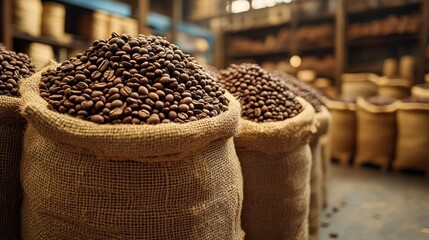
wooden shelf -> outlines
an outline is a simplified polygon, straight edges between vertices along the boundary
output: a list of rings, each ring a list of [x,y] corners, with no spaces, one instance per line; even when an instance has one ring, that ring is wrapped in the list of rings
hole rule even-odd
[[[298,52],[307,52],[320,51],[333,50],[334,46],[334,44],[332,43],[330,44],[323,44],[319,45],[315,44],[313,45],[309,44],[300,46],[298,46]]]
[[[283,54],[288,55],[293,52],[290,49],[282,48],[278,49],[275,49],[267,51],[247,52],[237,52],[226,54],[230,58],[238,58],[257,57],[262,57],[274,55],[279,55]],[[329,50],[333,50],[334,47],[333,44],[317,45],[313,45],[307,44],[309,45],[305,45],[298,47],[297,51],[298,53],[305,52],[324,51]]]
[[[286,55],[290,54],[290,50],[285,48],[279,48],[281,49],[277,49],[266,51],[260,51],[250,52],[252,51],[245,52],[241,52],[227,53],[227,56],[230,58],[238,58],[257,57],[263,57],[275,55],[280,55],[284,54]]]
[[[305,23],[303,24],[318,22],[318,23],[330,20],[335,20],[335,14],[333,13],[325,13],[323,14],[307,16],[299,16],[298,14],[297,19],[298,23]]]
[[[367,63],[361,64],[354,64],[347,67],[344,72],[347,73],[380,73],[382,72],[382,68],[380,65],[380,64],[375,63],[373,64]]]
[[[50,45],[54,47],[60,48],[73,49],[84,49],[90,47],[92,42],[72,38],[72,40],[70,41],[61,41],[57,39],[51,37],[45,36],[40,36],[36,37],[22,32],[14,31],[13,34],[14,39],[15,39],[28,42],[35,42]]]
[[[393,5],[389,6],[369,7],[365,9],[361,10],[348,11],[347,14],[350,16],[366,15],[371,14],[375,15],[385,13],[391,13],[400,10],[416,8],[423,2],[421,1],[427,1],[425,0],[415,0],[417,1],[400,4]]]
[[[352,47],[357,46],[368,46],[373,45],[396,44],[400,43],[417,41],[419,38],[417,34],[415,33],[409,33],[405,34],[398,34],[383,36],[364,38],[349,40],[347,45]]]

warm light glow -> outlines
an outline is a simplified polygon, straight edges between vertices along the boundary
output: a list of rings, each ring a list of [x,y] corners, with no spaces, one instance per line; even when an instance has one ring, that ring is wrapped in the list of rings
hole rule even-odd
[[[235,0],[230,4],[228,4],[227,9],[226,7],[227,12],[236,13],[245,12],[249,10],[250,8],[250,3],[246,0]]]
[[[302,62],[301,58],[297,55],[295,55],[291,57],[290,60],[290,65],[295,68],[299,68],[297,67],[301,66]]]
[[[275,6],[276,4],[283,3],[289,3],[292,1],[290,0],[252,0],[252,8],[255,9],[260,9]]]

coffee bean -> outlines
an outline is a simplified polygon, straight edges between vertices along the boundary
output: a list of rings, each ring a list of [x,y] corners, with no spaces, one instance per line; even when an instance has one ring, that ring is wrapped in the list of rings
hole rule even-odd
[[[144,110],[140,110],[138,113],[138,115],[141,119],[145,119],[149,117],[150,115],[150,114],[149,110],[143,109]]]
[[[321,99],[322,93],[309,85],[295,78],[294,77],[283,72],[278,72],[274,73],[274,75],[286,83],[292,95],[288,95],[287,97],[288,99],[292,99],[296,96],[293,95],[301,96],[306,100],[312,105],[316,112],[320,112],[322,108],[323,104],[322,100]]]
[[[152,92],[148,94],[148,96],[151,100],[155,101],[159,100],[159,96],[154,92]]]
[[[101,64],[100,64],[98,68],[100,72],[101,71],[102,72],[106,70],[109,64],[109,60],[105,59],[106,60],[103,60]]]
[[[147,123],[150,124],[158,124],[160,121],[159,115],[155,114],[153,114],[148,118]]]
[[[239,99],[242,106],[242,118],[258,122],[262,122],[281,121],[294,116],[302,110],[302,106],[291,92],[285,83],[281,81],[277,75],[271,74],[266,71],[256,64],[244,64],[238,65],[232,64],[226,70],[221,70],[218,74],[218,80],[223,87],[228,90]],[[210,91],[209,96],[202,97],[204,100],[215,106],[223,97],[223,92],[216,86],[204,85],[204,91]],[[215,111],[213,106],[205,104],[204,109]],[[289,108],[291,112],[295,111],[295,114],[285,114]],[[194,106],[198,109],[200,105]]]
[[[90,117],[90,120],[93,122],[101,124],[104,123],[104,118],[100,115],[94,115]]]
[[[132,93],[132,89],[130,87],[126,86],[120,89],[120,93],[123,97],[127,97]]]
[[[122,101],[118,99],[119,100],[114,100],[111,104],[112,108],[117,108],[122,106],[123,104],[123,102]]]
[[[112,119],[117,119],[121,117],[123,113],[123,110],[122,109],[118,107],[119,108],[116,108],[109,112],[109,117]]]

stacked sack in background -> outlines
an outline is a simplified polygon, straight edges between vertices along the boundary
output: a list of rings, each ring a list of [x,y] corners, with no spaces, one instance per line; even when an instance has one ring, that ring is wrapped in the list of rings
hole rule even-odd
[[[4,239],[9,239],[11,240],[20,239],[20,209],[22,194],[19,179],[19,166],[21,157],[22,143],[22,139],[25,127],[25,121],[19,114],[20,96],[18,90],[18,86],[21,80],[28,77],[35,72],[35,68],[28,56],[22,53],[16,53],[7,49],[0,45],[0,127],[0,220],[0,236]]]
[[[246,233],[246,238],[253,239],[308,239],[308,211],[310,192],[309,186],[311,162],[310,138],[315,133],[315,125],[314,110],[308,102],[292,93],[281,79],[267,72],[257,65],[253,64],[243,64],[241,65],[233,65],[220,72],[220,83],[229,91],[240,100],[242,108],[242,117],[238,134],[234,140],[237,152],[242,168],[244,180],[244,197],[242,217],[243,228]]]
[[[397,117],[398,135],[396,143],[396,152],[393,164],[393,168],[397,170],[408,169],[424,171],[427,177],[429,177],[429,166],[428,162],[429,158],[429,110],[429,99],[421,98],[411,97],[401,101],[398,106]]]
[[[328,100],[326,103],[328,108],[331,113],[332,117],[332,127],[330,132],[331,138],[331,157],[337,160],[343,165],[348,164],[349,160],[354,156],[355,152],[356,130],[356,98],[338,97],[340,98]]]
[[[356,149],[355,164],[360,165],[364,163],[371,163],[380,166],[382,170],[387,171],[394,156],[396,140],[396,112],[398,107],[395,99],[379,96],[366,98],[357,98],[357,120]]]
[[[293,93],[304,98],[306,100],[312,105],[316,112],[315,116],[317,124],[317,130],[315,135],[311,139],[310,145],[312,156],[312,162],[310,182],[311,191],[310,200],[309,223],[309,232],[311,237],[318,239],[320,214],[322,206],[327,204],[327,196],[328,176],[330,161],[330,153],[324,155],[322,148],[330,149],[330,146],[325,146],[330,142],[321,140],[325,137],[329,138],[328,132],[331,120],[331,117],[329,112],[322,102],[320,93],[312,87],[287,74],[281,73],[276,73],[288,86]]]
[[[131,37],[126,35],[113,34],[108,40],[95,40],[93,46],[62,64],[52,63],[25,81],[21,87],[22,100],[22,113],[29,123],[25,133],[21,173],[24,195],[22,211],[22,234],[24,239],[64,239],[72,237],[78,239],[108,239],[112,238],[147,239],[243,239],[240,221],[243,193],[243,180],[232,137],[237,132],[240,110],[238,102],[215,83],[190,56],[160,37],[146,36]]]

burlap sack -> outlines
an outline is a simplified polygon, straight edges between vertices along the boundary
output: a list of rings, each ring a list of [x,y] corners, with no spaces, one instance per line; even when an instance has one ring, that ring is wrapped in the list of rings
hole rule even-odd
[[[421,98],[425,99],[429,99],[429,89],[426,89],[418,85],[414,86],[413,86],[411,90],[411,93],[413,97]]]
[[[347,103],[339,101],[327,101],[327,106],[330,111],[332,116],[331,141],[331,152],[332,158],[339,160],[341,164],[348,164],[349,161],[354,154],[355,150],[356,126],[356,104],[352,103]]]
[[[9,240],[20,239],[20,208],[22,196],[20,183],[19,180],[19,166],[21,157],[22,143],[22,139],[25,126],[25,122],[23,118],[19,116],[18,110],[19,110],[20,99],[6,96],[0,96],[0,239],[5,239]]]
[[[380,166],[382,170],[387,170],[394,156],[396,141],[396,117],[397,103],[393,103],[385,106],[378,106],[370,103],[362,98],[358,98],[357,103],[357,134],[355,163],[357,166],[363,163],[371,163]]]
[[[243,239],[244,235],[240,227],[240,217],[243,197],[242,174],[232,138],[237,129],[240,112],[239,103],[232,99],[228,111],[218,116],[184,124],[173,123],[156,125],[100,125],[61,114],[47,109],[47,103],[39,96],[38,87],[41,71],[23,82],[21,87],[23,103],[22,112],[30,124],[24,136],[24,146],[21,173],[24,195],[22,214],[22,231],[23,239],[170,239]]]
[[[317,131],[312,137],[310,142],[310,146],[312,158],[312,162],[310,178],[310,187],[311,191],[310,198],[310,205],[308,221],[309,221],[309,234],[317,239],[319,231],[319,222],[320,214],[323,202],[323,194],[322,187],[324,183],[323,166],[323,156],[322,154],[320,138],[328,133],[329,125],[331,116],[328,110],[323,106],[321,111],[315,114],[317,125]]]
[[[309,182],[311,162],[311,152],[308,144],[311,136],[315,131],[314,109],[304,99],[298,98],[305,109],[295,117],[281,122],[257,123],[242,119],[239,133],[235,140],[237,153],[242,167],[244,182],[244,198],[242,216],[242,222],[243,228],[246,233],[246,239],[256,240],[285,239],[308,239],[308,211],[310,192]]]
[[[429,109],[429,104],[421,103],[407,103],[403,102],[399,104],[397,115],[397,119],[398,133],[396,149],[396,154],[393,166],[396,169],[410,169],[426,171],[427,176],[429,173]]]
[[[342,95],[348,97],[354,97],[363,96],[367,97],[377,95],[377,87],[374,82],[378,78],[376,75],[367,73],[361,73],[353,74],[349,73],[347,74],[343,74],[341,78],[342,78],[341,91]]]
[[[409,80],[405,79],[398,79],[380,78],[377,82],[376,80],[377,88],[377,95],[380,96],[398,99],[402,99],[407,97],[410,96],[410,91],[411,85]]]

